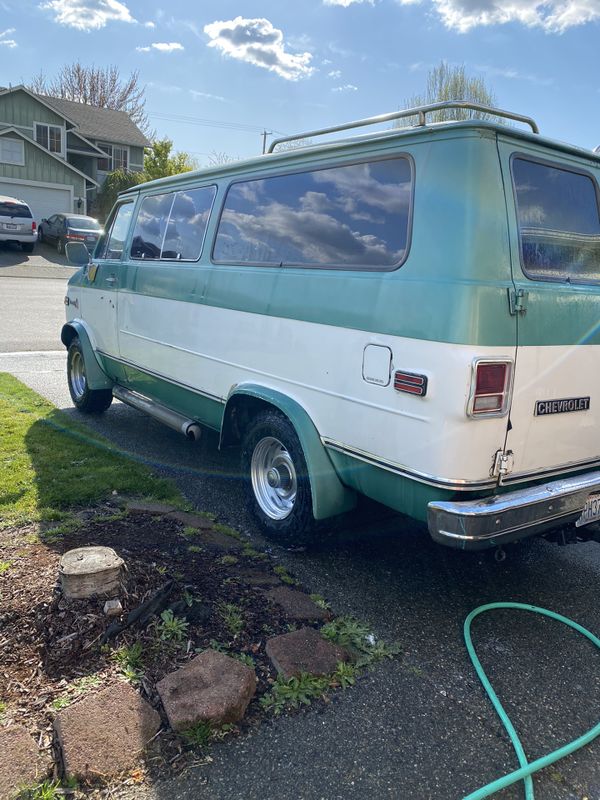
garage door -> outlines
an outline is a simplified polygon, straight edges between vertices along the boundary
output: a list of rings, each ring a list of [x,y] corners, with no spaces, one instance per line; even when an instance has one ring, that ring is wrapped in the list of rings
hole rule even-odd
[[[34,218],[38,224],[42,218],[47,218],[54,214],[63,212],[72,213],[73,209],[70,189],[53,188],[41,186],[33,186],[15,183],[0,178],[0,194],[15,197],[24,201],[30,206]]]

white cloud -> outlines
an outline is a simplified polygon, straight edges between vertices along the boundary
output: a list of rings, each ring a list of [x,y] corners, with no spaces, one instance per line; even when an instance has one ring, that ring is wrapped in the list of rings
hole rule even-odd
[[[150,29],[154,29],[156,26],[155,22],[151,21],[146,21],[148,22],[143,23],[143,26]]]
[[[333,70],[328,73],[328,77],[335,79],[339,79],[343,73],[339,70]]]
[[[374,0],[323,0],[325,5],[334,6],[339,6],[347,8],[352,5],[361,3],[366,2],[371,5],[374,5]]]
[[[200,99],[204,99],[215,100],[221,102],[228,102],[225,97],[208,93],[192,89],[189,89],[189,94],[196,100]]]
[[[15,28],[10,28],[0,32],[0,46],[5,46],[11,49],[17,47],[17,42],[12,38],[8,38],[15,32]]]
[[[139,52],[149,52],[152,50],[169,53],[171,52],[184,50],[183,44],[176,42],[157,42],[147,46],[139,46],[135,48]]]
[[[117,0],[49,0],[40,4],[40,8],[54,12],[56,23],[80,30],[88,31],[103,28],[110,21],[135,22],[127,6]]]
[[[549,33],[562,33],[572,27],[600,20],[600,0],[432,0],[433,5],[446,27],[464,33],[476,27],[502,24],[516,22],[529,27],[539,27]],[[416,0],[397,0],[403,6]]]
[[[310,75],[315,69],[309,65],[313,55],[307,52],[295,54],[286,52],[281,29],[274,28],[271,22],[264,18],[246,19],[239,16],[232,20],[214,22],[204,26],[204,31],[210,39],[209,46],[215,47],[228,56],[265,68],[288,80],[296,80]]]
[[[337,92],[357,91],[358,87],[352,84],[344,84],[346,85],[341,85],[333,88],[332,91]]]

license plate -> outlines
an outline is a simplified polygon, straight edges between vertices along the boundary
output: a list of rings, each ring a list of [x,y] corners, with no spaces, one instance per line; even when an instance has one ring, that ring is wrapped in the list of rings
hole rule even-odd
[[[5,222],[3,226],[5,230],[19,230],[21,226],[14,224],[6,223]]]
[[[95,241],[95,237],[93,236],[87,236],[86,239],[91,242]]]
[[[575,523],[575,527],[580,527],[595,521],[600,520],[600,493],[590,494],[587,500],[580,516]]]

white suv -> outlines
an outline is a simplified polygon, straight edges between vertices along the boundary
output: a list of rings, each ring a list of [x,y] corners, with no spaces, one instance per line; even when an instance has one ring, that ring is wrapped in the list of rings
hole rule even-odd
[[[28,252],[33,252],[35,242],[37,238],[36,224],[30,208],[27,203],[17,198],[0,195],[0,242],[19,242],[23,251]]]

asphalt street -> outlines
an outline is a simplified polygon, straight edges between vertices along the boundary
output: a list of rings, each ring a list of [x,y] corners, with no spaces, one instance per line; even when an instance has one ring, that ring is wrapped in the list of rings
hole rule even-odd
[[[600,574],[600,546],[591,544],[560,548],[540,540],[512,548],[504,562],[498,564],[491,553],[465,554],[436,546],[422,528],[367,502],[357,513],[339,523],[335,534],[315,552],[289,552],[265,542],[244,510],[236,451],[220,453],[213,433],[194,444],[116,401],[104,416],[82,420],[161,473],[173,477],[191,502],[244,532],[257,545],[264,546],[302,581],[305,587],[326,597],[337,614],[349,614],[369,623],[376,636],[402,644],[402,658],[379,665],[347,692],[338,692],[328,705],[281,719],[237,739],[213,747],[210,761],[152,789],[129,791],[127,797],[152,800],[259,800],[335,800],[343,798],[396,798],[403,800],[455,800],[518,766],[511,747],[472,670],[462,639],[463,618],[477,605],[495,601],[517,601],[550,608],[599,633],[598,587]],[[600,704],[599,653],[585,640],[554,622],[523,612],[502,611],[484,616],[474,624],[474,640],[484,665],[519,734],[531,760],[580,735],[598,721]],[[64,281],[39,280],[40,288],[28,290],[18,278],[0,278],[0,371],[9,371],[73,416],[64,375],[66,357],[56,344],[63,317]],[[600,800],[600,746],[600,741],[546,770],[535,779],[538,800]],[[524,796],[518,785],[495,796],[503,800]]]

